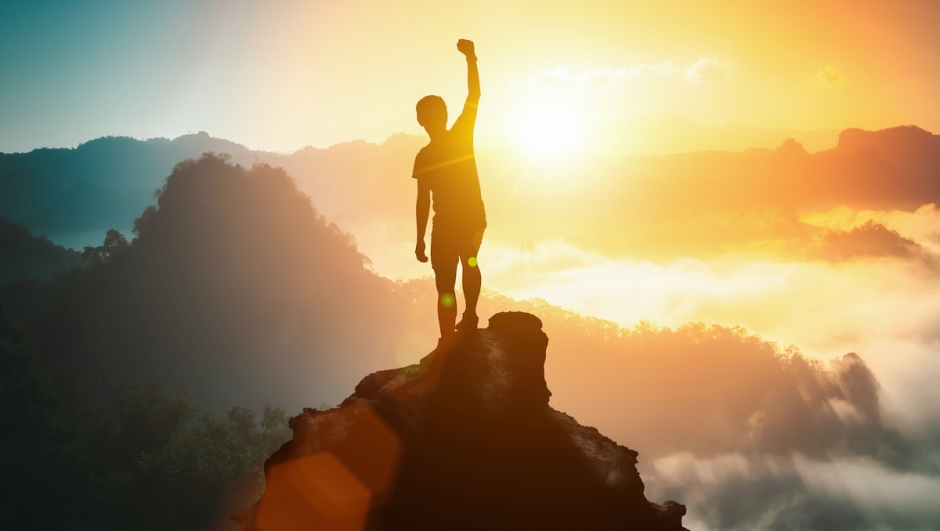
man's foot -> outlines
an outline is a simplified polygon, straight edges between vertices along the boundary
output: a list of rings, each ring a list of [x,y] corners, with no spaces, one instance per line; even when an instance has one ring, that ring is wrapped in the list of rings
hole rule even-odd
[[[428,367],[433,361],[433,360],[447,354],[449,352],[455,347],[458,341],[457,333],[455,333],[439,339],[438,342],[437,347],[418,362],[421,367]]]
[[[477,329],[479,321],[479,317],[475,315],[471,316],[465,314],[460,322],[456,324],[455,329],[460,332],[473,331]]]

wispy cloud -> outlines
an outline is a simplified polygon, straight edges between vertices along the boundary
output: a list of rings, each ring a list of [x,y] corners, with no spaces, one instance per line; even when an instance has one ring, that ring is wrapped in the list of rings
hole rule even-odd
[[[712,58],[701,58],[693,64],[683,67],[669,60],[654,64],[641,64],[612,69],[604,68],[594,68],[581,72],[576,72],[561,64],[554,69],[541,71],[528,82],[527,89],[531,92],[597,92],[608,91],[630,82],[653,78],[682,78],[697,84],[721,80],[729,76],[733,68],[728,64]]]
[[[837,68],[834,66],[830,65],[821,67],[816,73],[809,77],[806,81],[808,84],[812,84],[824,86],[836,86],[845,84],[847,81],[843,73]]]
[[[727,78],[732,74],[733,70],[731,65],[712,58],[701,58],[695,63],[683,69],[683,72],[686,78],[694,83],[699,84],[719,81]]]

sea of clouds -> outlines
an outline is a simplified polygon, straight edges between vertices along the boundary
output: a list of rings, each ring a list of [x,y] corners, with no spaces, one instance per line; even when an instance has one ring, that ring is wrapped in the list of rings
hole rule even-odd
[[[842,209],[805,218],[810,223],[831,229],[848,230],[871,218],[919,244],[925,252],[908,258],[859,256],[841,261],[757,255],[733,250],[719,256],[682,258],[660,263],[609,256],[562,241],[544,241],[518,245],[488,240],[481,251],[485,286],[517,300],[537,298],[575,312],[608,320],[629,329],[644,321],[655,327],[678,327],[691,322],[743,327],[749,333],[829,365],[835,370],[845,354],[856,352],[874,377],[874,401],[879,428],[894,438],[895,457],[855,451],[794,445],[782,452],[764,451],[742,441],[738,449],[719,453],[690,450],[640,458],[640,466],[650,500],[678,499],[690,508],[685,525],[691,529],[940,529],[940,385],[940,273],[936,261],[940,248],[940,212],[931,204],[912,212],[861,212]],[[558,383],[575,377],[567,364],[554,363],[551,343],[545,376],[553,390],[552,405],[592,425],[624,445],[631,445],[630,430],[616,413],[617,401],[630,401],[630,389],[610,390],[605,400],[585,400]],[[847,426],[864,423],[863,415],[830,399],[827,407]],[[381,252],[371,251],[377,270],[388,266]],[[606,368],[612,373],[632,370],[626,362]]]

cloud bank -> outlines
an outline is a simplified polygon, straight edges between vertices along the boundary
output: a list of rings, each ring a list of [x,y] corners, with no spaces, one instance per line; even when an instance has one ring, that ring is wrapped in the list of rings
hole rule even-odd
[[[576,73],[566,66],[560,65],[551,70],[543,70],[527,82],[526,89],[530,92],[599,92],[608,91],[629,83],[646,79],[665,78],[680,78],[695,84],[699,84],[720,81],[730,76],[733,70],[730,64],[711,58],[701,58],[694,63],[683,67],[669,60],[654,64],[641,64],[612,69],[604,68],[594,68]]]

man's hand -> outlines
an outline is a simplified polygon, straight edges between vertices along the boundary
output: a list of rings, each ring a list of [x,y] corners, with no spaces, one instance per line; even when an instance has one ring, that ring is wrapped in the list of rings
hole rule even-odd
[[[460,39],[457,44],[457,49],[469,59],[475,59],[475,53],[474,44],[472,41],[464,39]]]
[[[429,260],[425,253],[425,242],[422,240],[417,243],[415,250],[415,254],[419,262],[425,263]]]

